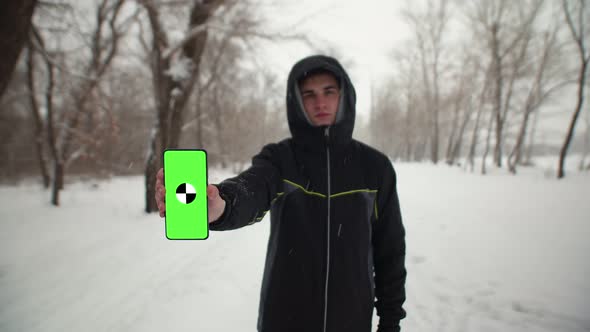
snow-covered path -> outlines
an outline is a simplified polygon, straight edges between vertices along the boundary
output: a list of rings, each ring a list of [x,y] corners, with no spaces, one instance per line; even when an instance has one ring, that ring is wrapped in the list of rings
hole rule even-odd
[[[143,214],[143,178],[130,177],[104,182],[81,182],[69,186],[63,194],[63,206],[55,209],[48,204],[49,194],[32,185],[0,188],[0,331],[255,331],[261,278],[268,233],[267,221],[233,232],[213,232],[207,241],[168,241],[164,235],[163,220],[156,215]],[[565,332],[590,331],[590,240],[590,174],[569,173],[564,181],[544,177],[542,169],[528,169],[516,177],[499,172],[486,176],[470,174],[459,169],[425,164],[397,164],[398,187],[407,234],[407,317],[402,323],[403,331],[561,331]],[[214,183],[231,174],[212,170],[210,182]]]

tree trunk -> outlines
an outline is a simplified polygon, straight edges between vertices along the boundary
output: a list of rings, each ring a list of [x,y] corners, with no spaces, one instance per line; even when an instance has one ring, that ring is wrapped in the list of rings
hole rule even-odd
[[[467,159],[467,163],[469,166],[470,171],[473,172],[475,164],[475,155],[478,138],[479,125],[481,117],[482,109],[482,107],[480,107],[477,112],[474,126],[471,137],[471,141],[470,145]]]
[[[475,155],[478,139],[479,130],[479,126],[481,119],[485,102],[485,98],[489,82],[489,70],[486,70],[486,74],[484,79],[484,83],[481,91],[479,95],[479,99],[478,108],[475,121],[474,127],[472,133],[471,142],[468,155],[468,162],[470,166],[470,171],[473,172],[474,166]]]
[[[495,116],[496,126],[495,125],[496,142],[494,152],[494,163],[499,167],[501,167],[502,161],[501,141],[502,131],[502,114],[501,110],[502,102],[503,80],[501,59],[499,47],[498,26],[497,23],[492,26],[492,36],[491,47],[495,80],[494,99],[494,106],[493,111]],[[486,142],[487,145],[490,142]]]
[[[415,156],[413,143],[415,142],[411,136],[412,129],[413,123],[413,112],[412,112],[414,96],[410,91],[411,89],[408,83],[408,98],[406,106],[405,117],[404,116],[405,128],[401,129],[403,130],[405,151],[405,157],[407,161],[412,161],[413,156]]]
[[[526,104],[524,114],[524,118],[521,124],[515,145],[511,153],[508,158],[508,166],[509,170],[512,174],[516,174],[516,165],[520,162],[521,156],[521,152],[524,139],[526,136],[529,117],[532,111],[531,106]]]
[[[513,69],[510,78],[507,95],[505,101],[502,119],[502,127],[503,127],[508,116],[515,81],[518,75],[519,69],[526,56],[530,38],[524,38],[518,57],[513,65]],[[522,135],[526,135],[526,125],[528,121],[529,115],[534,106],[535,100],[538,96],[538,92],[541,83],[543,71],[545,66],[546,54],[545,50],[534,81],[533,82],[533,86],[529,92],[529,94],[525,103],[524,118],[521,128]],[[509,156],[507,161],[510,172],[514,174],[516,173],[516,165],[520,160],[520,152],[524,136],[521,137],[519,133],[515,147]]]
[[[35,8],[37,4],[37,0],[22,0],[18,1],[0,1],[0,20],[1,24],[0,33],[0,68],[0,97],[2,96],[9,82],[19,57],[21,51],[27,42],[33,14]]]
[[[54,161],[54,171],[52,191],[51,204],[55,206],[60,206],[60,191],[63,187],[64,166],[63,162],[59,161]]]
[[[490,118],[488,123],[487,134],[486,143],[484,153],[482,157],[482,166],[481,171],[484,176],[487,173],[486,168],[486,160],[489,153],[491,142],[492,130],[494,123],[494,113],[490,113]]]
[[[27,84],[29,92],[29,98],[31,110],[33,116],[35,128],[35,142],[38,161],[44,188],[49,188],[50,182],[50,178],[46,160],[44,155],[43,123],[36,97],[35,78],[34,73],[35,69],[34,54],[34,50],[29,40],[29,45],[27,51]]]
[[[439,135],[440,137],[439,130],[439,109],[438,92],[435,92],[435,98],[433,114],[433,130],[431,146],[431,157],[434,164],[437,164],[439,160]]]
[[[536,133],[536,131],[539,119],[539,111],[533,113],[533,120],[531,129],[529,135],[528,133],[528,138],[526,141],[526,146],[524,159],[522,163],[524,165],[531,165],[532,163],[532,156],[534,145],[534,141]]]
[[[551,46],[553,42],[553,38],[555,35],[551,36],[547,35],[545,47],[541,61],[537,70],[533,84],[525,102],[524,117],[520,127],[515,146],[508,158],[508,163],[509,171],[514,174],[516,173],[516,165],[521,163],[522,149],[523,144],[526,137],[530,114],[535,111],[537,99],[541,98],[541,89],[543,77]]]
[[[460,125],[460,111],[464,102],[465,92],[464,93],[465,73],[462,74],[458,90],[455,97],[454,106],[454,111],[453,116],[451,133],[449,137],[447,148],[446,162],[449,166],[454,164],[462,141],[465,128],[470,116],[470,110],[466,110],[463,112],[464,116]]]
[[[455,101],[452,123],[451,132],[450,132],[447,144],[446,159],[446,163],[451,166],[453,162],[452,157],[453,146],[456,139],[456,133],[458,125],[459,120],[459,102]]]
[[[59,192],[63,187],[63,162],[60,158],[60,155],[57,146],[56,134],[54,122],[55,118],[53,112],[53,96],[55,84],[54,69],[53,63],[47,58],[44,58],[47,72],[47,81],[45,91],[45,106],[47,110],[47,117],[46,121],[47,125],[47,142],[48,142],[52,159],[53,169],[53,185],[51,202],[55,206],[59,206]],[[42,45],[42,39],[38,39]]]
[[[558,171],[558,179],[564,178],[565,174],[564,167],[565,161],[567,154],[573,135],[578,118],[583,105],[584,97],[584,90],[586,78],[586,70],[588,63],[587,59],[583,59],[582,66],[580,69],[578,81],[578,91],[577,104],[568,129],[565,140],[560,152]]]
[[[454,164],[459,157],[461,152],[461,150],[463,143],[463,139],[466,127],[471,117],[471,110],[467,110],[464,117],[459,130],[453,149],[451,153],[451,164]]]
[[[154,140],[152,140],[152,147],[146,163],[145,176],[145,186],[146,190],[145,199],[146,199],[145,212],[148,213],[159,210],[158,209],[155,199],[155,180],[157,171],[161,168],[161,162],[159,161],[160,157],[155,154]]]
[[[224,169],[228,167],[228,152],[224,141],[223,128],[222,124],[223,120],[222,118],[224,114],[222,106],[220,108],[218,93],[219,89],[215,89],[213,93],[213,105],[215,110],[214,115],[214,123],[216,134],[217,144],[219,151],[220,156],[221,166]]]
[[[557,176],[559,180],[565,176],[564,165],[567,154],[574,132],[577,121],[581,111],[584,99],[584,91],[586,79],[586,73],[588,64],[590,60],[590,55],[586,55],[585,40],[584,34],[586,27],[584,23],[588,18],[584,16],[585,10],[585,1],[581,0],[579,2],[581,8],[576,8],[579,16],[577,20],[578,26],[575,26],[568,8],[568,3],[564,0],[563,3],[563,8],[567,24],[574,40],[575,40],[581,62],[581,66],[578,78],[578,89],[577,104],[568,129],[565,140],[560,152],[558,171]]]

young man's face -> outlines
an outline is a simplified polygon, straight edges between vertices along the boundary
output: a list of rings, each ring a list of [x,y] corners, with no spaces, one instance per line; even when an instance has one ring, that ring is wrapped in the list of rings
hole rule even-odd
[[[323,73],[314,75],[305,78],[300,84],[300,89],[304,108],[308,117],[312,122],[314,126],[331,125],[335,122],[336,114],[338,110],[340,92],[336,78],[332,74]]]

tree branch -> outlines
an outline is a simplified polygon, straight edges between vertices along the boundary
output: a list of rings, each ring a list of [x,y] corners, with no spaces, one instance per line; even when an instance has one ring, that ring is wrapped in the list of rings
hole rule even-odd
[[[583,43],[583,42],[580,35],[576,32],[574,24],[572,20],[570,12],[568,7],[568,3],[567,0],[562,0],[564,15],[565,13],[566,22],[574,40],[576,41],[576,45],[583,59],[585,55],[582,47]]]

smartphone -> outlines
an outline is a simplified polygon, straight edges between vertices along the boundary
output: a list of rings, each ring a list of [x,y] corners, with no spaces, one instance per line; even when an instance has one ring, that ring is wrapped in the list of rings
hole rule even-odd
[[[171,240],[202,240],[208,238],[209,233],[207,215],[208,217],[207,196],[206,192],[207,184],[207,154],[205,150],[195,149],[168,149],[163,152],[164,170],[164,185],[166,189],[165,200],[166,207],[165,218],[165,227],[166,237]]]

